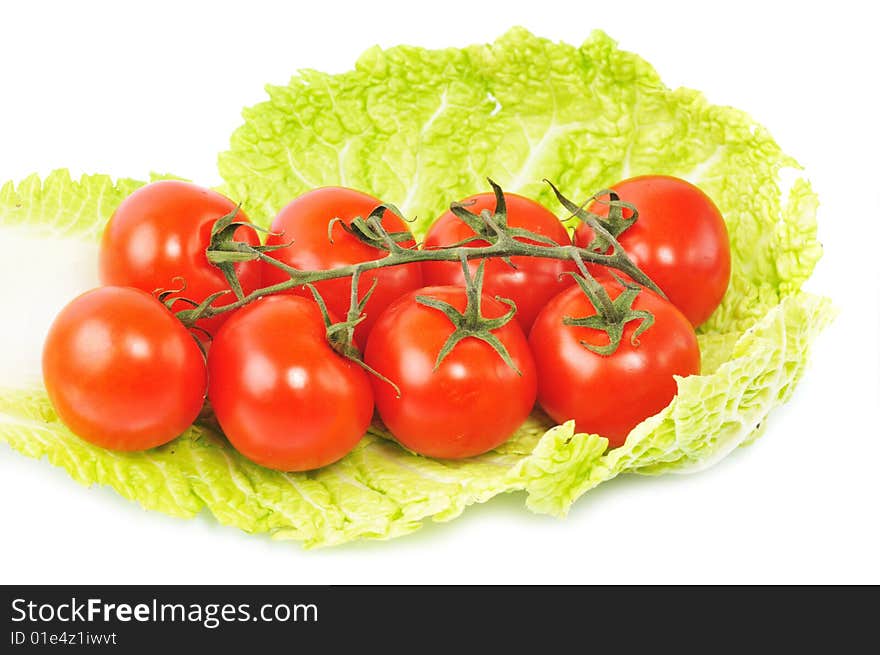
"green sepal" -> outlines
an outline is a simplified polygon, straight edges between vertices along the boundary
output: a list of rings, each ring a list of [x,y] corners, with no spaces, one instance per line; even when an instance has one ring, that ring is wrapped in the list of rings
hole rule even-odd
[[[492,331],[504,326],[514,318],[517,309],[514,301],[496,296],[497,300],[509,306],[509,310],[503,316],[491,319],[483,317],[481,307],[485,260],[481,260],[475,275],[471,274],[465,254],[461,253],[461,261],[466,282],[467,305],[465,311],[461,312],[449,303],[429,296],[417,295],[415,299],[417,303],[440,311],[447,316],[455,328],[440,350],[435,361],[434,370],[436,371],[444,360],[461,340],[471,337],[479,339],[491,346],[507,365],[515,371],[518,375],[522,374],[513,361],[507,349]]]
[[[359,216],[348,222],[338,217],[333,218],[328,224],[327,233],[329,242],[333,243],[332,231],[337,224],[341,225],[342,229],[364,243],[378,249],[394,252],[404,249],[398,245],[403,242],[412,241],[413,237],[409,231],[389,232],[382,223],[382,218],[386,211],[390,211],[401,219],[407,220],[395,205],[388,203],[384,203],[376,206],[365,219]]]
[[[317,288],[312,284],[305,285],[312,295],[321,313],[325,324],[327,341],[337,353],[356,364],[370,374],[393,387],[397,396],[400,397],[400,388],[392,381],[368,365],[363,361],[362,354],[353,342],[353,329],[366,317],[362,315],[363,309],[376,287],[378,280],[374,280],[373,284],[361,301],[357,303],[357,312],[352,318],[352,310],[350,309],[346,320],[334,323],[331,318],[325,302]]]
[[[260,259],[263,253],[280,249],[292,244],[284,244],[261,246],[254,246],[246,242],[236,240],[234,236],[237,230],[242,227],[265,233],[274,234],[267,230],[248,221],[235,221],[240,211],[240,204],[234,210],[216,220],[212,226],[209,245],[206,251],[206,256],[209,262],[221,270],[230,288],[238,300],[243,300],[245,296],[235,269],[235,263],[254,261]]]
[[[567,316],[563,317],[563,324],[568,326],[585,327],[602,331],[608,335],[609,343],[604,346],[596,346],[583,340],[580,341],[581,345],[594,353],[604,356],[609,356],[617,350],[621,342],[626,324],[634,320],[639,320],[640,324],[634,332],[630,340],[633,346],[639,345],[638,337],[653,325],[655,318],[649,311],[633,309],[632,305],[642,290],[640,286],[623,280],[615,275],[616,279],[624,286],[624,290],[614,299],[610,300],[611,311],[608,311],[606,303],[596,297],[596,286],[606,294],[606,298],[610,299],[603,287],[593,279],[577,273],[569,273],[574,279],[597,312],[589,317],[576,318]]]

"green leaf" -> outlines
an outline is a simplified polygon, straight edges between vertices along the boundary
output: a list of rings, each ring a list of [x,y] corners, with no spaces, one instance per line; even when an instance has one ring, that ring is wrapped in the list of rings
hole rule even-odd
[[[44,180],[36,175],[29,176],[16,185],[10,181],[0,186],[0,227],[26,230],[35,236],[52,236],[77,237],[86,240],[98,240],[106,222],[121,201],[145,183],[129,179],[120,179],[115,182],[107,175],[83,175],[79,181],[74,181],[66,169],[52,171]]]
[[[417,529],[428,517],[439,522],[456,518],[467,506],[506,492],[524,491],[526,506],[537,512],[563,516],[581,494],[622,473],[659,474],[705,468],[758,435],[773,408],[788,399],[803,372],[812,341],[835,314],[828,300],[799,291],[822,252],[816,240],[816,197],[805,179],[797,179],[783,198],[778,173],[795,166],[760,125],[738,110],[710,105],[696,90],[666,88],[650,65],[597,32],[580,47],[554,43],[515,28],[493,44],[435,51],[411,47],[367,50],[352,71],[336,75],[303,70],[286,86],[268,86],[269,100],[244,112],[245,121],[218,162],[227,193],[264,225],[295,195],[317,185],[342,184],[365,190],[419,218],[414,227],[421,234],[450,201],[484,189],[487,176],[564,214],[541,179],[550,177],[575,201],[630,174],[661,173],[684,176],[699,184],[718,204],[727,221],[733,249],[733,279],[721,307],[701,330],[702,375],[678,380],[679,393],[670,406],[636,427],[623,447],[606,452],[602,436],[575,434],[571,424],[557,426],[537,411],[507,443],[486,455],[462,461],[435,461],[407,452],[375,425],[348,457],[315,473],[285,474],[264,469],[245,460],[209,427],[195,426],[169,445],[143,453],[113,453],[84,443],[62,426],[41,388],[0,388],[0,439],[26,455],[46,458],[83,484],[105,484],[149,509],[189,518],[206,509],[221,523],[315,546],[400,536]],[[35,177],[0,188],[0,228],[94,241],[117,204],[141,183],[95,175],[72,181],[67,171],[56,171],[42,181]]]

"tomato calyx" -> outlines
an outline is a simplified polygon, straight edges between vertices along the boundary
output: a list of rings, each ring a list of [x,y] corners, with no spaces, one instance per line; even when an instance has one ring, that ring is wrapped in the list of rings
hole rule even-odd
[[[435,372],[446,357],[461,340],[472,337],[483,341],[493,348],[506,364],[519,375],[522,375],[505,346],[492,331],[498,329],[513,320],[517,310],[514,302],[508,299],[496,296],[496,300],[508,306],[509,310],[502,316],[495,318],[483,317],[481,306],[485,264],[485,260],[481,261],[475,275],[471,274],[466,257],[462,252],[461,261],[466,283],[467,304],[463,313],[449,303],[439,299],[421,295],[414,297],[417,303],[440,311],[447,316],[455,328],[442,347],[437,356],[434,367]]]
[[[394,205],[389,203],[383,203],[376,206],[365,218],[358,216],[348,223],[340,217],[333,218],[328,224],[327,235],[330,243],[334,243],[332,231],[337,224],[346,232],[365,244],[392,254],[396,254],[411,249],[400,246],[402,242],[412,241],[412,235],[409,231],[389,232],[382,223],[382,219],[386,211],[390,211],[402,220],[407,221],[400,210]]]
[[[237,220],[241,205],[239,204],[232,211],[216,220],[211,229],[209,245],[205,252],[207,260],[221,271],[230,288],[211,293],[199,303],[182,295],[186,289],[186,280],[182,277],[176,277],[172,280],[177,286],[171,289],[157,289],[154,294],[189,330],[198,332],[209,340],[214,337],[210,332],[196,324],[199,320],[219,313],[214,305],[215,301],[232,292],[238,301],[243,302],[246,298],[234,264],[261,259],[265,252],[277,249],[284,246],[253,246],[246,242],[234,239],[234,235],[239,228],[243,227],[262,232],[268,231],[245,220]],[[174,311],[173,307],[178,303],[186,304],[190,309]],[[206,354],[204,343],[196,337],[199,348]]]
[[[351,361],[368,373],[388,384],[394,389],[399,398],[401,389],[392,381],[365,363],[362,354],[354,342],[354,328],[365,319],[364,309],[379,281],[374,279],[370,289],[358,300],[358,287],[360,275],[359,269],[352,277],[351,303],[345,320],[334,322],[330,314],[325,301],[316,287],[312,284],[305,285],[312,295],[321,313],[326,329],[326,338],[332,349],[343,357]]]
[[[486,178],[493,191],[496,205],[494,211],[484,209],[478,216],[466,208],[474,203],[458,202],[450,203],[450,211],[472,229],[475,235],[448,247],[461,247],[476,241],[487,241],[491,244],[504,237],[509,240],[526,239],[545,246],[555,247],[560,245],[550,238],[525,229],[510,226],[508,220],[507,203],[502,189],[492,178]],[[501,256],[502,261],[514,269],[518,269],[509,256]]]
[[[590,252],[603,253],[612,248],[621,248],[615,239],[637,221],[638,215],[637,208],[631,203],[622,200],[616,191],[609,189],[601,189],[588,198],[580,205],[576,204],[562,194],[556,186],[550,181],[545,179],[564,208],[571,213],[571,218],[578,218],[593,228],[593,239],[586,247]],[[594,202],[608,206],[609,210],[607,218],[586,210],[587,206]],[[624,216],[624,208],[630,212],[629,218]]]
[[[496,205],[494,211],[484,210],[478,215],[467,209],[476,201],[466,202],[454,202],[450,204],[450,211],[473,230],[474,235],[444,248],[459,248],[477,241],[485,241],[493,244],[503,235],[511,240],[525,239],[548,246],[555,247],[560,245],[550,238],[522,228],[511,227],[508,222],[507,203],[502,189],[492,178],[486,178],[493,191]],[[508,255],[500,258],[511,268],[517,268]]]
[[[592,304],[596,313],[587,317],[576,317],[564,316],[562,321],[565,326],[586,327],[605,332],[610,342],[603,346],[596,346],[584,340],[580,340],[581,345],[594,353],[605,356],[613,354],[620,345],[626,324],[637,319],[640,323],[629,340],[634,347],[639,345],[638,337],[653,325],[655,319],[652,313],[645,310],[635,310],[632,305],[643,289],[639,285],[626,281],[614,274],[611,275],[625,288],[613,301],[602,285],[584,269],[581,273],[569,273]]]
[[[240,210],[240,203],[229,213],[219,218],[212,226],[209,245],[206,251],[207,260],[220,270],[238,300],[243,300],[245,296],[239,279],[235,270],[235,263],[254,261],[261,258],[262,253],[268,252],[289,246],[291,244],[267,245],[255,246],[243,241],[235,240],[234,235],[239,228],[244,227],[260,232],[271,232],[248,221],[239,221],[235,220]]]

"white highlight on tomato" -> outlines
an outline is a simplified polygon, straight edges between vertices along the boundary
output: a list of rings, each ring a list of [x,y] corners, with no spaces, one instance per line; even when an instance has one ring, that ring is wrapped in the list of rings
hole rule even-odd
[[[100,370],[108,365],[109,361],[112,335],[107,326],[98,320],[86,320],[79,326],[75,335],[76,351],[84,354],[88,360],[80,362],[80,366],[87,367],[92,370]]]
[[[255,353],[245,364],[243,374],[246,381],[246,387],[258,394],[268,392],[276,385],[276,379],[275,368],[270,360],[263,355]]]
[[[165,242],[165,249],[167,257],[179,257],[182,251],[182,247],[178,235],[170,235]]]
[[[128,257],[135,262],[142,266],[147,265],[151,262],[156,259],[158,238],[156,231],[152,225],[146,223],[136,227],[132,234],[128,247],[126,248]]]
[[[290,367],[286,373],[287,385],[294,389],[304,389],[308,380],[308,373],[301,367]]]
[[[142,360],[147,359],[153,356],[153,354],[149,344],[143,337],[136,336],[129,339],[127,345],[126,343],[128,352],[134,357]]]

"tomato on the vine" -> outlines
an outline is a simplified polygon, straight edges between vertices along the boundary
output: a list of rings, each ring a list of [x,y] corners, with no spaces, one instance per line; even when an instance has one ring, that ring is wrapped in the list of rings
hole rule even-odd
[[[237,205],[223,195],[187,182],[166,180],[146,185],[129,195],[117,208],[104,230],[99,256],[100,279],[103,284],[135,287],[147,292],[176,289],[181,278],[186,286],[180,295],[199,303],[215,292],[230,289],[222,271],[207,260],[206,250],[210,244],[211,229],[216,220],[235,211]],[[245,294],[261,287],[260,263],[252,261],[235,264],[235,271]],[[259,246],[259,237],[254,229],[243,226],[234,232],[236,240]],[[215,332],[230,314],[225,313],[202,319],[196,324],[210,332]],[[219,307],[234,301],[235,297],[230,293],[215,300],[212,306]],[[248,221],[240,209],[235,221]],[[175,311],[189,308],[181,302],[174,306]]]
[[[324,187],[309,191],[295,199],[283,208],[273,221],[267,242],[268,246],[291,245],[266,253],[271,257],[297,269],[325,270],[378,259],[386,255],[385,251],[360,241],[337,223],[328,236],[329,223],[336,217],[349,224],[357,217],[365,218],[381,203],[379,199],[357,190],[340,187]],[[378,282],[364,309],[365,319],[355,328],[355,338],[362,346],[376,320],[388,305],[407,292],[422,286],[422,272],[419,264],[412,263],[364,272],[359,279],[358,295],[361,300],[377,280]],[[332,312],[341,317],[345,317],[350,305],[351,277],[345,277],[317,282],[315,286]],[[390,233],[408,232],[407,224],[391,211],[385,211],[381,220],[382,226]],[[286,281],[290,278],[284,271],[263,262],[263,281],[269,285]],[[312,299],[311,292],[303,287],[298,287],[292,292]],[[415,241],[403,241],[400,246],[411,248],[415,246]]]
[[[109,286],[91,290],[74,299],[61,311],[53,322],[44,345],[42,362],[44,382],[51,402],[59,417],[70,430],[86,441],[110,449],[124,451],[148,449],[166,443],[180,434],[195,420],[202,408],[206,385],[206,374],[204,358],[195,341],[180,321],[150,294],[134,288]]]
[[[539,311],[550,299],[572,283],[570,277],[563,273],[576,270],[571,261],[533,257],[511,257],[512,266],[498,258],[486,261],[484,291],[488,294],[513,300],[517,306],[516,319],[527,333]],[[535,201],[513,193],[504,193],[507,210],[507,221],[509,226],[528,230],[562,245],[571,245],[571,240],[564,226],[554,214]],[[442,214],[430,228],[424,242],[423,249],[434,249],[459,243],[475,235],[474,230],[450,210]],[[426,285],[465,285],[464,274],[458,262],[431,261],[421,264]],[[478,215],[484,210],[493,211],[497,205],[494,193],[479,193],[460,202],[471,212]],[[465,245],[470,247],[487,246],[489,242],[476,240]],[[470,261],[471,272],[475,272],[480,262]],[[522,242],[545,245],[518,237]]]
[[[590,327],[563,325],[564,317],[585,318],[596,314],[595,308],[579,287],[572,287],[554,298],[540,313],[529,336],[529,344],[533,352],[538,374],[538,403],[557,423],[574,419],[578,432],[595,433],[608,438],[611,448],[622,445],[632,428],[670,403],[678,388],[673,375],[684,376],[700,373],[700,354],[695,333],[688,319],[667,300],[646,289],[641,290],[632,305],[633,310],[645,310],[654,315],[654,323],[633,342],[633,335],[640,325],[639,319],[626,322],[619,347],[610,355],[599,354],[586,348],[583,342],[598,347],[606,346],[610,340],[606,332]],[[625,288],[609,277],[600,280],[612,299],[616,298]]]
[[[697,187],[680,178],[658,175],[647,175],[624,180],[612,186],[622,200],[636,206],[638,219],[616,238],[633,261],[665,294],[695,327],[705,322],[720,303],[729,283],[731,267],[730,245],[726,225],[719,210],[708,196]],[[594,238],[594,231],[582,222],[575,231],[574,244],[587,248]],[[603,217],[608,216],[609,206],[595,200],[586,210]],[[632,218],[632,212],[624,207],[623,218]]]
[[[445,301],[462,313],[467,305],[466,290],[460,286],[426,287],[408,294],[390,306],[378,320],[367,344],[364,362],[400,387],[400,397],[389,383],[371,376],[378,412],[390,432],[406,447],[420,454],[443,458],[462,458],[478,455],[496,447],[509,438],[528,416],[534,405],[536,390],[535,366],[526,339],[518,323],[513,320],[492,332],[506,349],[517,370],[512,369],[491,345],[472,336],[458,342],[435,370],[435,363],[442,348],[455,329],[449,318],[440,310],[420,304],[415,297],[424,296]],[[483,315],[488,318],[502,317],[510,307],[484,294],[482,298]]]
[[[221,427],[233,446],[246,457],[263,466],[284,471],[304,471],[328,465],[343,457],[355,446],[367,429],[373,415],[373,396],[366,373],[356,364],[337,353],[327,341],[325,323],[315,300],[284,294],[261,298],[239,310],[224,324],[214,339],[208,358],[209,382],[208,397]]]

